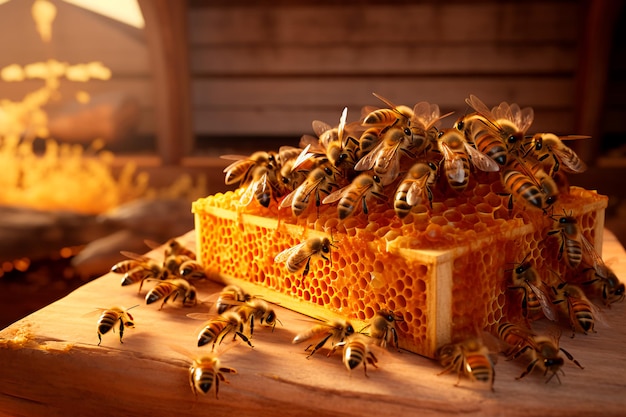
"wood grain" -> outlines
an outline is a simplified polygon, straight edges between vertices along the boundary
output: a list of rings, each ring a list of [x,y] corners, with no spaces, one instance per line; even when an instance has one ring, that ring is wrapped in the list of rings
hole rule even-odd
[[[607,324],[599,327],[597,333],[570,338],[567,330],[560,342],[586,369],[582,370],[566,360],[561,386],[554,380],[547,384],[543,375],[537,371],[521,380],[514,379],[527,367],[525,360],[508,361],[501,357],[496,366],[495,393],[463,379],[456,388],[456,375],[437,375],[442,369],[431,360],[403,351],[377,351],[379,369],[368,368],[368,379],[359,368],[349,374],[337,354],[327,358],[322,351],[307,360],[303,345],[291,345],[292,337],[310,326],[305,317],[277,306],[276,310],[281,323],[273,332],[266,328],[255,329],[252,350],[244,344],[223,343],[222,364],[237,369],[238,375],[228,375],[229,384],[222,384],[218,401],[211,395],[194,398],[187,381],[189,360],[172,350],[173,345],[198,353],[207,352],[206,348],[194,348],[202,322],[187,318],[186,313],[207,311],[207,303],[187,310],[168,304],[160,311],[156,305],[144,305],[135,287],[120,287],[120,275],[107,274],[62,299],[10,326],[0,332],[0,416],[112,415],[191,416],[197,415],[286,416],[436,415],[491,415],[612,416],[623,415],[626,408],[624,373],[626,357],[623,353],[626,330],[622,324],[626,316],[626,304],[620,303],[605,311]],[[117,334],[104,334],[102,346],[97,346],[96,315],[85,315],[99,308],[117,304],[127,306],[142,304],[133,311],[137,327],[127,331],[121,345]],[[607,232],[604,239],[604,257],[620,277],[626,276],[626,253],[611,233]],[[198,285],[201,300],[214,300],[220,285],[208,282]],[[181,238],[193,248],[194,233],[190,232]]]

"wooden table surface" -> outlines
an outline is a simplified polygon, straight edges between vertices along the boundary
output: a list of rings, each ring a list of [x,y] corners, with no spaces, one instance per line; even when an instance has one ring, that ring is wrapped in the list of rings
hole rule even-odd
[[[187,318],[187,313],[207,311],[207,305],[183,309],[170,304],[158,311],[158,304],[145,305],[134,287],[120,287],[120,275],[108,274],[89,283],[62,299],[0,331],[0,415],[13,416],[131,416],[135,415],[164,416],[220,415],[239,416],[381,416],[428,415],[593,416],[626,415],[626,302],[604,311],[606,323],[590,335],[577,334],[573,340],[566,329],[560,342],[585,368],[580,369],[566,359],[560,384],[554,379],[548,383],[538,370],[521,380],[515,380],[527,366],[524,360],[508,361],[500,355],[496,368],[495,392],[463,378],[456,388],[456,375],[438,375],[441,366],[431,360],[405,351],[377,351],[379,369],[368,367],[368,378],[360,368],[350,373],[343,366],[339,352],[328,358],[322,351],[307,360],[303,345],[290,343],[294,335],[310,327],[304,316],[276,307],[281,324],[272,332],[266,328],[255,328],[252,350],[246,344],[236,344],[226,348],[221,357],[223,365],[235,368],[239,374],[226,376],[230,383],[221,385],[219,400],[210,395],[194,397],[188,383],[189,359],[174,351],[171,346],[179,346],[195,353],[208,352],[210,348],[196,348],[196,341],[202,322]],[[125,332],[124,343],[120,344],[117,334],[106,333],[99,347],[96,329],[97,315],[87,314],[94,309],[118,304],[124,306],[141,305],[133,310],[136,327]],[[604,237],[603,256],[622,280],[626,277],[626,252],[608,230]],[[221,286],[205,281],[198,288],[202,300],[214,299]],[[193,247],[194,234],[190,232],[180,238]]]

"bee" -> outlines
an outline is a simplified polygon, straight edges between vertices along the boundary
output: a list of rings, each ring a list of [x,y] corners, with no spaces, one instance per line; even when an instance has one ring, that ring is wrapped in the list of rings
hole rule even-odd
[[[402,317],[391,310],[387,309],[381,309],[376,312],[374,316],[370,321],[368,325],[361,329],[362,332],[369,327],[370,330],[368,335],[374,339],[376,344],[382,347],[386,347],[389,342],[396,348],[398,348],[398,335],[395,326],[395,322],[403,321]]]
[[[398,125],[403,128],[408,126],[410,120],[414,114],[410,107],[403,105],[397,106],[385,98],[375,93],[372,94],[390,107],[388,108],[376,109],[368,113],[363,119],[362,124],[368,126],[386,126],[390,127]]]
[[[607,266],[603,264],[594,268],[586,268],[584,271],[585,277],[591,278],[582,282],[582,286],[589,286],[594,289],[599,293],[603,301],[604,305],[610,308],[611,304],[623,301],[625,297],[625,287],[624,283],[621,283],[613,271]]]
[[[400,128],[395,127],[386,131],[381,141],[368,153],[359,160],[354,167],[354,171],[362,171],[371,170],[380,177],[385,179],[382,185],[386,185],[394,181],[400,173],[400,160],[401,154],[405,154],[412,158],[416,158],[409,148],[409,136]]]
[[[222,382],[228,383],[224,376],[224,373],[237,374],[237,371],[233,368],[222,366],[220,360],[217,355],[211,353],[195,357],[185,350],[176,346],[172,346],[172,349],[192,360],[192,363],[189,368],[189,381],[192,392],[197,397],[199,393],[206,394],[213,388],[215,392],[215,398],[218,399],[219,389],[219,383]]]
[[[380,178],[376,175],[372,175],[367,172],[356,177],[351,184],[341,189],[335,191],[328,195],[323,201],[324,205],[338,201],[338,217],[342,220],[350,216],[360,204],[362,209],[363,213],[368,214],[367,200],[374,197],[384,201],[386,197],[383,193],[383,186]]]
[[[512,290],[520,290],[523,292],[522,301],[522,309],[526,321],[537,319],[541,313],[547,318],[552,321],[558,320],[558,315],[554,308],[549,295],[549,290],[539,276],[539,274],[529,261],[524,260],[512,270],[512,286],[507,287]]]
[[[595,328],[596,319],[600,318],[598,309],[590,302],[580,287],[576,285],[566,282],[562,282],[557,287],[553,287],[553,291],[555,295],[553,302],[556,305],[560,305],[564,314],[568,317],[570,325],[572,329],[572,336],[573,338],[577,330],[587,335],[590,332],[595,332]]]
[[[98,346],[101,344],[102,336],[111,330],[115,331],[115,326],[119,326],[119,337],[120,343],[123,343],[123,337],[125,328],[134,328],[134,318],[129,312],[129,310],[138,306],[136,305],[125,310],[123,307],[114,307],[107,309],[97,309],[102,312],[98,320],[98,324],[97,333],[99,342]]]
[[[497,163],[493,160],[475,149],[466,141],[464,136],[455,129],[444,129],[439,132],[437,143],[443,158],[444,171],[449,185],[455,190],[459,192],[464,191],[467,186],[469,179],[471,164],[483,171],[497,171],[500,169]]]
[[[528,328],[509,322],[503,322],[499,324],[497,331],[499,339],[507,345],[508,347],[504,354],[511,359],[515,359],[525,352],[530,349],[535,350],[537,349],[534,339],[536,335]]]
[[[123,260],[117,263],[111,268],[111,272],[120,274],[124,274],[120,285],[125,286],[131,285],[149,278],[160,279],[164,278],[162,263],[144,255],[142,255],[127,251],[123,251],[120,253],[130,259]]]
[[[252,169],[251,180],[246,187],[240,198],[240,205],[247,206],[255,199],[262,207],[269,207],[271,200],[274,195],[273,188],[278,185],[277,172],[273,167],[263,166],[257,166]]]
[[[241,186],[245,185],[250,181],[252,173],[256,167],[273,167],[277,166],[277,156],[276,152],[272,152],[258,151],[249,156],[235,155],[222,155],[221,158],[235,161],[222,170],[225,174],[225,185],[231,185],[237,183]]]
[[[188,248],[178,240],[174,238],[168,240],[165,244],[165,248],[164,257],[166,258],[172,256],[181,256],[185,257],[189,259],[196,260],[196,256],[195,252]]]
[[[166,302],[171,299],[173,302],[180,296],[182,305],[186,307],[197,305],[197,293],[195,287],[189,283],[186,279],[179,278],[172,279],[161,281],[146,294],[146,304],[151,304],[159,300],[163,300],[159,309],[162,309]]]
[[[548,232],[548,235],[560,234],[561,240],[559,249],[558,258],[560,260],[564,257],[567,265],[572,269],[576,269],[581,263],[583,255],[583,244],[582,242],[583,236],[578,226],[576,219],[570,215],[563,215],[557,220],[558,224],[558,228]]]
[[[440,375],[450,372],[456,372],[458,376],[455,386],[459,385],[461,376],[464,375],[473,381],[478,381],[489,385],[491,391],[494,391],[495,372],[494,363],[490,355],[489,349],[485,346],[479,338],[469,338],[461,342],[442,345],[436,352],[436,358],[444,368]]]
[[[234,311],[226,311],[215,318],[207,321],[198,336],[197,346],[201,347],[210,343],[212,344],[212,350],[215,349],[216,344],[221,344],[223,340],[228,334],[233,333],[233,341],[238,337],[245,342],[251,347],[253,347],[249,339],[244,333],[244,323],[240,314]],[[195,318],[203,317],[196,314],[189,314],[188,317]]]
[[[378,127],[370,127],[363,132],[358,139],[360,155],[368,154],[380,141],[382,128]]]
[[[254,323],[255,319],[261,324],[270,327],[274,330],[276,323],[281,321],[277,317],[274,309],[270,307],[268,303],[258,298],[254,298],[246,303],[242,303],[236,310],[241,317],[244,323],[249,325],[250,331],[250,335],[252,335],[254,330]]]
[[[295,344],[312,340],[318,342],[308,345],[305,351],[310,352],[306,359],[311,357],[318,350],[326,346],[327,342],[331,344],[327,356],[330,356],[344,341],[355,333],[354,328],[350,322],[342,319],[335,319],[317,324],[311,327],[307,330],[295,336],[292,342]]]
[[[430,188],[435,184],[437,177],[437,165],[430,161],[428,162],[418,162],[412,165],[404,178],[397,187],[394,196],[394,209],[399,218],[404,218],[410,211],[415,206],[423,202],[428,201],[432,207],[433,194]]]
[[[378,360],[370,348],[370,344],[364,335],[355,334],[346,341],[342,342],[343,346],[343,354],[342,359],[344,364],[348,370],[350,372],[361,364],[363,365],[365,376],[368,377],[367,372],[367,365],[368,363],[377,369],[377,365]]]
[[[234,285],[226,285],[222,290],[219,295],[217,302],[217,310],[218,314],[221,314],[237,305],[240,303],[250,302],[253,298],[253,296],[247,293],[242,289],[238,286]]]
[[[524,371],[517,379],[521,379],[530,373],[537,367],[544,370],[544,377],[549,371],[551,374],[544,383],[548,383],[555,375],[560,384],[561,382],[557,372],[563,373],[562,368],[564,361],[560,354],[561,351],[571,361],[576,364],[579,368],[584,369],[576,359],[568,352],[559,346],[559,336],[535,336],[533,339],[534,349],[531,351],[532,355],[532,360]]]
[[[313,199],[317,208],[321,205],[324,196],[329,194],[334,190],[340,188],[337,182],[338,176],[338,172],[336,168],[330,164],[326,163],[316,168],[310,172],[305,181],[292,192],[290,193],[281,201],[280,208],[291,207],[293,215],[297,217],[301,215],[309,206]]]
[[[510,161],[501,171],[501,180],[504,187],[507,192],[533,207],[543,210],[544,212],[557,201],[558,193],[558,188],[552,179],[539,167],[536,172],[541,177],[539,181],[533,172],[521,161],[516,158]]]
[[[574,151],[563,143],[562,140],[571,139],[585,139],[589,136],[579,136],[575,135],[565,136],[557,136],[551,133],[537,133],[528,142],[529,148],[526,154],[532,152],[537,160],[549,166],[549,173],[552,177],[562,168],[564,172],[572,174],[584,172],[587,168],[586,164],[582,161]]]
[[[466,117],[463,121],[461,127],[457,121],[457,129],[469,133],[472,141],[480,151],[495,157],[499,165],[505,165],[508,161],[508,154],[517,155],[518,150],[523,142],[524,136],[534,119],[534,113],[532,108],[528,107],[522,109],[516,104],[509,104],[504,102],[490,110],[483,102],[472,94],[464,101],[475,110],[476,114]],[[501,141],[505,146],[507,150],[504,154],[497,140]]]
[[[312,237],[292,247],[287,248],[275,256],[274,262],[279,263],[285,263],[287,268],[290,273],[295,273],[301,270],[304,278],[309,272],[311,259],[316,256],[320,256],[323,260],[332,262],[330,257],[332,244],[330,239],[326,237]]]
[[[189,279],[203,279],[207,278],[206,270],[203,265],[199,262],[195,260],[190,259],[181,263],[179,267],[179,273],[182,278]]]

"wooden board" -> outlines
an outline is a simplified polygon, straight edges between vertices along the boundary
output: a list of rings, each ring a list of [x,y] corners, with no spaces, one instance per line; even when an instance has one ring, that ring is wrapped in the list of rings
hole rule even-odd
[[[560,386],[555,379],[547,384],[539,371],[516,381],[527,365],[521,360],[510,362],[501,357],[496,366],[495,392],[485,390],[465,379],[455,388],[455,375],[437,376],[441,368],[431,360],[403,351],[377,351],[379,369],[368,368],[368,379],[360,368],[349,374],[337,354],[327,358],[322,351],[307,360],[303,345],[292,345],[293,336],[311,326],[304,316],[276,307],[281,324],[272,332],[264,328],[255,329],[252,350],[244,344],[224,343],[223,364],[237,369],[238,375],[228,375],[229,384],[222,384],[218,401],[212,396],[194,398],[187,381],[188,360],[170,348],[175,345],[198,353],[208,349],[194,347],[201,322],[189,319],[186,313],[206,311],[207,305],[184,309],[169,304],[160,311],[156,305],[144,305],[135,287],[120,287],[120,275],[107,274],[62,299],[10,326],[0,332],[0,415],[14,416],[119,415],[183,416],[192,415],[282,416],[441,415],[459,414],[482,416],[491,415],[612,416],[623,415],[626,408],[624,371],[626,364],[624,353],[626,304],[618,304],[605,311],[607,324],[588,336],[578,334],[573,340],[565,330],[560,343],[586,368],[582,370],[566,360]],[[127,331],[121,345],[116,334],[104,334],[102,345],[97,347],[96,316],[84,316],[96,308],[117,304],[128,306],[142,304],[133,311],[137,327]],[[619,276],[626,276],[626,253],[611,233],[607,232],[604,239],[604,256]],[[210,299],[221,286],[207,282],[197,286],[202,300]],[[192,248],[194,235],[191,231],[181,238]]]

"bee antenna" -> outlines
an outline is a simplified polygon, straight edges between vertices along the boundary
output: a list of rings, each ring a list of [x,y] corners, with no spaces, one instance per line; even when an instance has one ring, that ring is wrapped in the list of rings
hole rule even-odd
[[[133,306],[126,309],[126,311],[128,311],[139,306],[141,304],[137,304]]]

